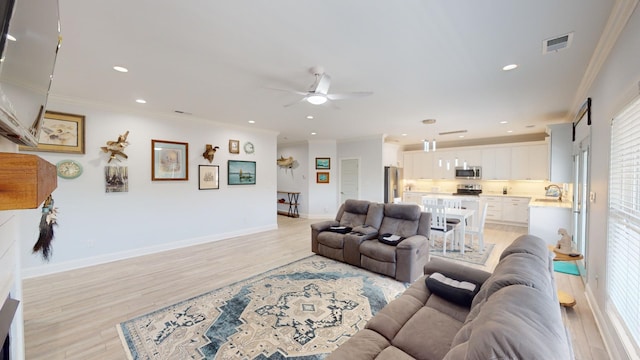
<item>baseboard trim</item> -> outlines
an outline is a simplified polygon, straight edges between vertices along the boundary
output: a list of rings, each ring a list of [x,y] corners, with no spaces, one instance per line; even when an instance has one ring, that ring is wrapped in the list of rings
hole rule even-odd
[[[602,337],[605,348],[610,359],[623,359],[623,358],[617,349],[617,347],[608,326],[606,326],[607,322],[602,312],[598,306],[594,306],[598,303],[597,302],[593,293],[589,285],[585,283],[585,292],[587,303],[594,317],[595,322],[598,329]]]
[[[136,249],[97,256],[42,266],[26,268],[21,270],[22,279],[28,279],[68,271],[75,270],[111,262],[178,249],[227,239],[239,236],[249,235],[261,232],[277,229],[277,224],[272,224],[261,227],[257,227],[208,236],[181,240],[150,247]]]

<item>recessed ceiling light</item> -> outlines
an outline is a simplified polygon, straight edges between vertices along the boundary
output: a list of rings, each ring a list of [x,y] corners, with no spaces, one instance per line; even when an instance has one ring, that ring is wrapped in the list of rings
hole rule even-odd
[[[13,41],[17,41],[17,39],[13,36],[9,34],[6,35],[7,40]]]
[[[508,130],[507,133],[512,133],[513,131],[512,130]]]
[[[255,124],[255,121],[253,120],[249,120],[248,123],[253,124]]]
[[[403,136],[403,137],[408,135],[405,133],[404,133],[400,135]]]
[[[146,100],[142,99],[137,99],[136,102],[140,104],[145,104],[146,102]]]
[[[305,117],[307,118],[305,119],[313,119],[315,118],[311,115],[309,115]]]
[[[127,68],[120,66],[115,66],[112,68],[116,71],[120,72],[125,73],[129,71]]]
[[[507,121],[500,121],[500,124],[506,124],[509,122]]]
[[[318,133],[315,132],[311,132],[311,135],[315,135]]]
[[[508,64],[510,65],[506,65],[501,69],[504,71],[508,71],[516,69],[519,66],[516,64]]]
[[[463,135],[459,135],[459,138],[463,138],[466,136]]]

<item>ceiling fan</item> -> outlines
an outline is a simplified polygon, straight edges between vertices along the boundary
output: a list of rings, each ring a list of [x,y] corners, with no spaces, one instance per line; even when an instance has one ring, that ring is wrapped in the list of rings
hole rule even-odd
[[[298,103],[306,101],[307,102],[314,105],[321,105],[325,103],[329,100],[332,101],[368,96],[373,94],[373,92],[364,92],[334,93],[328,93],[331,81],[331,77],[325,73],[323,68],[319,66],[315,66],[308,70],[315,76],[315,82],[310,87],[309,91],[304,91],[290,90],[273,88],[271,89],[290,92],[303,96],[302,98],[294,102],[284,105],[284,107],[288,107]]]

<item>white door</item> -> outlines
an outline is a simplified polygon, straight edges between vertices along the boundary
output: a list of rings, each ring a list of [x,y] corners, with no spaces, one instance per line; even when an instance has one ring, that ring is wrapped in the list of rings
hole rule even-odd
[[[359,199],[359,159],[350,158],[340,159],[340,203],[344,203],[346,199]]]

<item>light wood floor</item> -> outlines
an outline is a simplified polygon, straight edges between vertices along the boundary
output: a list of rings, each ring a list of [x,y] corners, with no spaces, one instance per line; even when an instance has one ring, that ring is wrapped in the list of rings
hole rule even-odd
[[[116,329],[118,323],[208,291],[311,255],[310,246],[310,224],[319,220],[297,219],[278,216],[279,229],[161,253],[37,278],[24,280],[24,306],[26,359],[125,359],[125,354]],[[601,338],[583,294],[584,290],[579,277],[556,273],[558,285],[576,297],[579,305],[565,312],[565,319],[571,332],[577,360],[608,360]],[[476,266],[491,271],[497,263],[499,254],[517,236],[525,232],[525,228],[486,225],[485,241],[497,244],[486,266]]]

